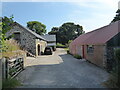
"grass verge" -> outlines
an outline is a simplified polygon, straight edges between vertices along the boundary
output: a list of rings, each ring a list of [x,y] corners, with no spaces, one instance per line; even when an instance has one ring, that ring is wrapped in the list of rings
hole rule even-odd
[[[3,80],[3,84],[2,85],[3,89],[1,90],[6,90],[8,88],[14,88],[23,84],[19,83],[21,82],[19,81],[15,78],[11,79],[12,78],[7,78],[9,79]]]

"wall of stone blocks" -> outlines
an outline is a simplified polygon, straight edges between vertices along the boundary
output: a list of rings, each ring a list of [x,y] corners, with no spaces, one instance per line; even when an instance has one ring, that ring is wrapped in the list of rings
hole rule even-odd
[[[20,42],[21,47],[35,55],[36,53],[36,40],[35,42],[36,37],[28,31],[21,27],[17,25],[16,26],[15,25],[13,29],[12,29],[8,32],[7,32],[6,36],[12,35],[14,32],[20,32],[20,39],[19,44]]]

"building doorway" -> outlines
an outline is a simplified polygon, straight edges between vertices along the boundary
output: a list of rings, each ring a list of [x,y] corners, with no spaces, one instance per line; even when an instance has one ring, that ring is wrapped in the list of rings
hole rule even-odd
[[[37,52],[38,50],[38,56],[41,55],[40,50],[40,45],[38,44],[37,48],[38,48]]]
[[[85,48],[83,44],[82,46],[82,53],[84,59],[85,57]]]
[[[14,32],[14,39],[19,43],[21,43],[20,34],[20,32]]]

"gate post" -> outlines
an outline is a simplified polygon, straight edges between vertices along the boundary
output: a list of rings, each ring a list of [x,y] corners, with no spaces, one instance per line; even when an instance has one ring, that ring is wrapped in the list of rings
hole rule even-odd
[[[2,90],[2,59],[0,59],[0,90]]]

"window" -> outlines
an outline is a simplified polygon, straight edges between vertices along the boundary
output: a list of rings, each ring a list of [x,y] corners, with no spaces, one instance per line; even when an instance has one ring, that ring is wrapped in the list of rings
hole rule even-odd
[[[87,45],[87,53],[93,53],[94,51],[94,45]]]

